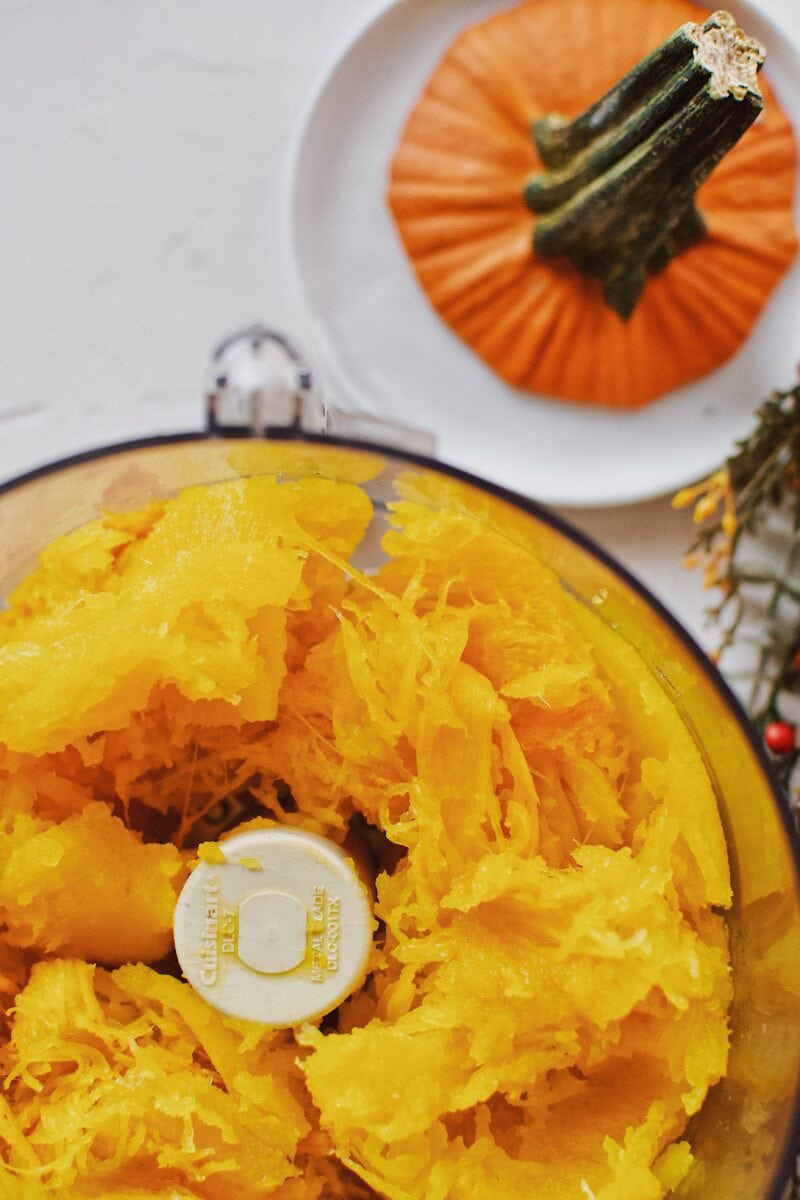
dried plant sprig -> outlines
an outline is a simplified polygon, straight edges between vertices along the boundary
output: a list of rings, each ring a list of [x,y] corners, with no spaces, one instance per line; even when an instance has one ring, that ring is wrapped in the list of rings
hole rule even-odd
[[[672,501],[676,508],[692,507],[697,533],[684,562],[703,568],[704,587],[718,591],[719,601],[708,610],[710,619],[720,628],[720,642],[712,657],[718,660],[725,650],[757,628],[757,656],[751,672],[748,708],[787,781],[798,757],[794,727],[785,715],[787,697],[800,694],[800,521],[800,381],[787,391],[775,391],[757,410],[753,430],[718,470],[696,486],[683,489]],[[771,542],[770,565],[764,566],[758,560],[759,542]]]

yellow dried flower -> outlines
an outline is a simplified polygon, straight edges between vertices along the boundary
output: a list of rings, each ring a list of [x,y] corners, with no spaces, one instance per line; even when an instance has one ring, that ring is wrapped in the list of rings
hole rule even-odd
[[[701,498],[694,507],[693,519],[696,524],[700,524],[714,514],[719,504],[719,496],[715,491],[710,491]]]
[[[704,485],[696,485],[698,486],[686,487],[678,491],[672,499],[672,506],[676,509],[682,509],[688,507],[702,491]]]

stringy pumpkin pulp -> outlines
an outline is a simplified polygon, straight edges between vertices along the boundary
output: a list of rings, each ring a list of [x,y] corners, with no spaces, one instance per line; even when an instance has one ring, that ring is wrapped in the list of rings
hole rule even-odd
[[[711,908],[731,902],[725,845],[709,779],[692,740],[650,672],[598,616],[567,595],[554,574],[529,551],[466,513],[432,510],[420,495],[397,502],[383,544],[388,560],[372,578],[348,564],[373,516],[361,487],[317,479],[282,484],[264,477],[187,491],[133,515],[106,517],[51,544],[0,620],[0,970],[1,1196],[8,1200],[142,1200],[153,1197],[247,1200],[386,1196],[395,1200],[507,1198],[658,1200],[692,1164],[683,1126],[726,1069],[730,988],[725,924]],[[237,796],[250,821],[279,820],[343,841],[355,821],[382,831],[387,851],[376,867],[378,935],[366,985],[321,1026],[280,1032],[230,1019],[208,1006],[177,974],[170,952],[171,913],[198,840],[220,801]]]

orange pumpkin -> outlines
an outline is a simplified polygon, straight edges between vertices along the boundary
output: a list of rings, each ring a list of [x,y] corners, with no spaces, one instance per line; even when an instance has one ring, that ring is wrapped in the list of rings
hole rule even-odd
[[[533,252],[533,238],[541,218],[526,206],[523,193],[531,175],[544,169],[530,126],[551,113],[571,119],[586,109],[685,22],[704,22],[709,12],[686,0],[530,0],[468,29],[451,45],[410,116],[391,166],[388,200],[410,261],[431,303],[448,325],[507,382],[522,389],[587,403],[633,409],[716,368],[734,353],[749,333],[769,295],[797,252],[793,215],[796,155],[794,134],[767,81],[759,80],[765,109],[700,189],[696,201],[706,227],[702,237],[649,277],[638,305],[626,320],[603,299],[603,283],[565,260]]]

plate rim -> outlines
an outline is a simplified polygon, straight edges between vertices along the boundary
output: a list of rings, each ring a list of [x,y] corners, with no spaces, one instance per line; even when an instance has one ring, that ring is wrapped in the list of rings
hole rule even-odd
[[[390,421],[403,418],[402,405],[391,411],[379,409],[342,364],[333,339],[318,318],[301,263],[298,196],[301,188],[300,169],[309,134],[326,92],[345,61],[363,40],[393,12],[407,4],[410,0],[377,0],[367,13],[345,36],[327,57],[314,78],[291,132],[286,153],[282,203],[280,207],[289,263],[303,320],[303,329],[308,331],[309,350],[312,363],[317,367],[325,396],[332,383],[331,397],[341,393],[346,410],[356,413],[366,413]],[[701,473],[680,474],[668,485],[629,487],[621,491],[608,490],[589,499],[584,492],[578,498],[566,492],[555,498],[514,488],[547,507],[573,511],[621,508],[671,496],[678,490],[703,478],[721,465],[725,454],[735,449],[732,442],[708,460]],[[736,20],[753,14],[780,46],[800,78],[800,41],[777,25],[771,14],[764,11],[759,0],[734,0],[732,7],[743,10]],[[519,0],[491,0],[500,11],[515,7]],[[445,456],[441,461],[460,469],[472,469]],[[795,205],[800,204],[800,173],[797,169]],[[435,452],[438,459],[440,437],[435,431],[427,430],[435,436]],[[763,397],[753,399],[753,415]],[[441,322],[441,317],[432,310],[431,319]],[[459,0],[438,0],[455,6]],[[800,149],[800,128],[794,127]],[[389,400],[397,400],[395,393],[390,391]],[[555,398],[542,396],[543,400],[555,402]],[[734,359],[738,351],[722,367]],[[520,389],[508,388],[513,393]]]

